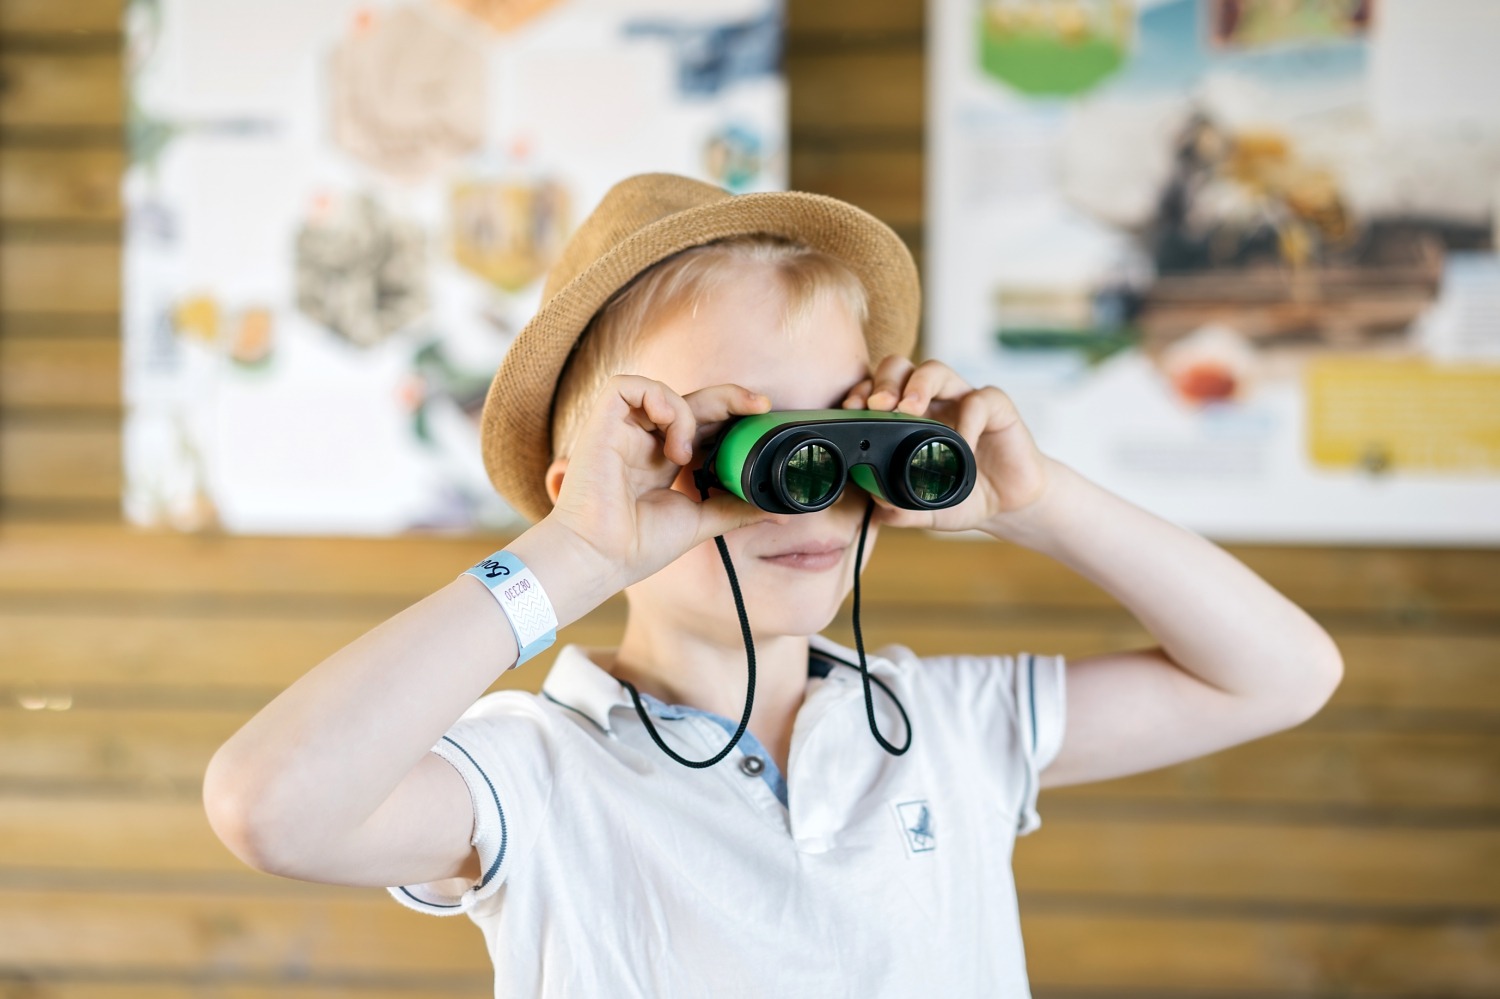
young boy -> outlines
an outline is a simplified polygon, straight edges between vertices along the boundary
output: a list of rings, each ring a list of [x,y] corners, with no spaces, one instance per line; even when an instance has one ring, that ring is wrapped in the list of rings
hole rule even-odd
[[[469,915],[483,930],[496,970],[497,996],[1028,996],[1010,858],[1015,836],[1038,828],[1037,790],[1162,767],[1301,723],[1324,703],[1342,676],[1338,649],[1308,616],[1221,549],[1126,502],[1039,452],[1012,403],[998,387],[972,388],[940,361],[911,364],[919,308],[916,269],[897,236],[869,215],[833,199],[798,193],[733,195],[683,177],[647,174],[617,184],[575,235],[550,276],[541,310],[515,341],[495,379],[483,415],[483,451],[493,482],[534,525],[489,559],[329,657],[255,716],[215,754],[205,778],[205,802],[216,833],[248,865],[290,878],[389,888],[397,900],[425,912]],[[853,586],[858,536],[869,497],[851,483],[826,510],[772,515],[721,490],[702,501],[691,477],[708,442],[732,417],[774,410],[840,408],[931,416],[958,430],[979,464],[974,492],[956,507],[918,512],[878,503],[863,550],[868,561],[881,526],[982,531],[1051,555],[1106,589],[1138,617],[1160,645],[1070,661],[1027,654],[922,658],[897,644],[868,656],[869,672],[885,684],[868,719],[855,653],[820,636]],[[623,589],[630,611],[618,649],[563,648],[538,695],[483,691],[562,628]],[[685,758],[708,759],[729,741],[745,699],[747,649],[715,535],[724,536],[753,635],[758,677],[747,733],[721,763],[701,770],[678,765],[653,744],[624,683],[634,685],[663,740]],[[910,752],[894,756],[871,740],[870,721],[897,747],[910,732]]]

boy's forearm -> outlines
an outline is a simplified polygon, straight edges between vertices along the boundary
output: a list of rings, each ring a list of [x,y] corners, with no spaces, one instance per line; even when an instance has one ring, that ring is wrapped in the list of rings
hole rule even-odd
[[[330,843],[365,820],[458,718],[518,656],[516,641],[501,608],[479,580],[460,576],[327,657],[259,712],[216,752],[205,776],[205,800],[210,810],[243,827],[253,822],[256,840],[297,835],[296,829]],[[611,595],[588,554],[539,525],[505,546],[530,567],[557,610],[560,629]],[[308,844],[285,844],[286,850],[305,848]]]
[[[1240,696],[1277,699],[1323,698],[1339,673],[1339,652],[1329,635],[1305,612],[1220,547],[1113,494],[1066,465],[1049,458],[1050,483],[1046,494],[1033,506],[986,526],[988,533],[1047,554],[1102,587],[1138,618],[1177,665],[1223,690]]]

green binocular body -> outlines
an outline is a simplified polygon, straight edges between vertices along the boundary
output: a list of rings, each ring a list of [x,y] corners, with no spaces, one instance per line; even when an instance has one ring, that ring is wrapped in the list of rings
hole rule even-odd
[[[910,509],[940,509],[961,503],[975,484],[976,462],[965,439],[940,421],[886,411],[823,409],[776,411],[738,418],[723,431],[695,478],[700,487],[719,486],[764,510],[781,513],[815,512],[835,503],[849,478],[861,488],[895,506]]]

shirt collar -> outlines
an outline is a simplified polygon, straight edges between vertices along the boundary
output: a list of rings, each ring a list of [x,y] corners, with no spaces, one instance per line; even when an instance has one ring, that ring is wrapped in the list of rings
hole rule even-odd
[[[581,716],[605,732],[612,732],[610,713],[616,707],[634,708],[629,693],[620,682],[591,659],[580,645],[570,644],[560,650],[542,686],[542,695],[554,703]],[[809,637],[810,652],[857,664],[857,652],[816,634]],[[891,660],[866,651],[866,661],[871,672],[885,674],[895,670]],[[810,657],[809,676],[828,676],[827,660]]]

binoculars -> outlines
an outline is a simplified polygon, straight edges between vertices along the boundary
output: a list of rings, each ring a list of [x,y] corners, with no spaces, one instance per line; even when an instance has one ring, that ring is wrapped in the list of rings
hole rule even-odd
[[[811,513],[825,508],[837,501],[850,477],[863,490],[897,507],[924,511],[957,505],[969,495],[976,481],[976,461],[966,441],[955,431],[937,420],[884,411],[824,409],[776,411],[738,418],[725,428],[708,450],[703,466],[695,472],[695,484],[705,492],[711,486],[721,487],[763,510],[779,513]]]

